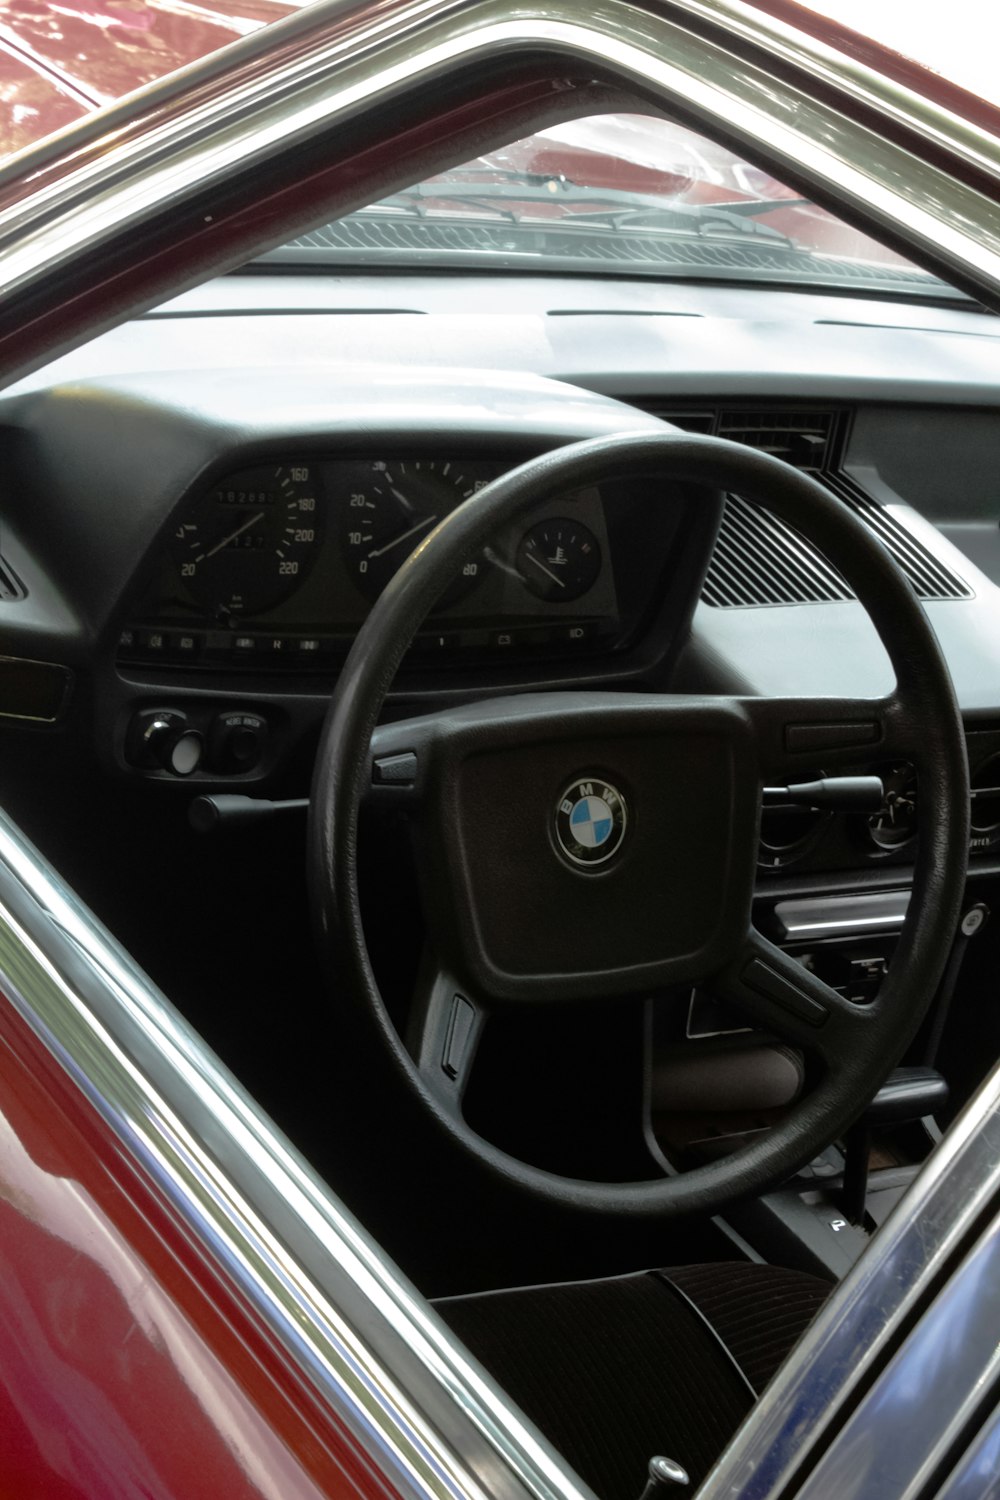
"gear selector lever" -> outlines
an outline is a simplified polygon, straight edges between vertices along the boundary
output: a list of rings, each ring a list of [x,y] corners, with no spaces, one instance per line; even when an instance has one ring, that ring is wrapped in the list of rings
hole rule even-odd
[[[868,1180],[872,1126],[878,1124],[905,1123],[940,1111],[948,1103],[949,1089],[945,1079],[935,1069],[926,1067],[901,1067],[893,1071],[859,1119],[850,1127],[845,1136],[845,1165],[841,1202],[843,1213],[851,1224],[859,1225],[863,1223]]]

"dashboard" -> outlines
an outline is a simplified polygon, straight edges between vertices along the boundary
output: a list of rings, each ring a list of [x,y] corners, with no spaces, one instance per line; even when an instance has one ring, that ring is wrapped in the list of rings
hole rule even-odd
[[[108,774],[169,797],[205,790],[301,790],[331,690],[361,622],[410,549],[494,478],[553,446],[622,431],[660,431],[662,422],[764,448],[817,475],[893,552],[923,600],[948,657],[968,727],[976,794],[970,848],[984,867],[1000,853],[1000,439],[996,320],[972,306],[924,306],[783,290],[538,278],[314,277],[242,275],[211,283],[61,359],[16,387],[0,401],[3,560],[10,583],[1,604],[5,733],[61,736]],[[884,692],[889,666],[868,619],[834,571],[794,532],[741,501],[629,477],[555,497],[462,566],[408,653],[387,712],[535,688],[593,687],[760,694]],[[919,816],[907,766],[875,766],[893,791],[888,822],[769,809],[761,831],[760,873],[777,895],[823,881],[890,883],[911,856]]]
[[[970,305],[928,306],[799,291],[562,277],[244,276],[214,281],[50,364],[0,398],[0,727],[7,805],[26,830],[240,1075],[249,1077],[279,1116],[297,1121],[302,1092],[280,1081],[299,1077],[323,982],[313,964],[302,875],[302,811],[331,694],[360,625],[409,549],[492,479],[553,448],[580,440],[672,426],[762,448],[813,474],[892,551],[923,603],[948,659],[965,722],[973,783],[969,900],[1000,900],[1000,336],[995,319]],[[406,656],[384,707],[389,718],[536,689],[876,697],[891,688],[890,666],[870,621],[840,577],[799,533],[742,499],[627,475],[551,498],[464,563]],[[768,805],[760,825],[754,922],[843,992],[865,1000],[887,968],[904,917],[921,816],[911,767],[873,755],[852,769],[882,776],[888,804],[877,816]],[[388,966],[423,943],[403,830],[366,830],[372,951]],[[943,1060],[959,1098],[1000,1045],[982,990],[998,954],[988,936]],[[235,794],[290,811],[206,837],[188,823],[196,799]],[[685,1034],[715,1049],[740,1025],[694,995]],[[296,1024],[274,1027],[274,994],[303,996]],[[415,977],[403,963],[379,979],[407,1005]]]

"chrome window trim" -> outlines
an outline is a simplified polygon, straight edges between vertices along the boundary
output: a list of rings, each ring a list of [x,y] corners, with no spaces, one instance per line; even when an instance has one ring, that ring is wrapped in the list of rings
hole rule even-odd
[[[753,46],[763,46],[786,65],[809,74],[866,109],[874,111],[895,124],[919,132],[975,168],[1000,178],[997,137],[964,117],[884,75],[838,49],[743,0],[672,0],[673,4]]]
[[[892,1496],[894,1500],[921,1500],[936,1488],[934,1481],[969,1441],[976,1424],[995,1409],[1000,1370],[1000,1221],[995,1217],[873,1383],[797,1493],[797,1500],[867,1500],[874,1495]]]
[[[1000,1069],[998,1065],[935,1150],[925,1167],[773,1380],[698,1492],[698,1500],[775,1500],[796,1490],[814,1462],[821,1462],[832,1433],[890,1355],[912,1319],[934,1295],[993,1214],[1000,1198]]]
[[[966,1451],[952,1473],[942,1484],[934,1500],[983,1500],[1000,1469],[1000,1405],[992,1417]]]
[[[956,159],[1000,176],[1000,150],[991,137],[885,81],[731,0],[681,0],[654,10],[625,0],[564,0],[514,7],[509,0],[389,0],[379,5],[323,0],[275,30],[275,57],[256,36],[185,76],[200,87],[186,106],[172,80],[64,133],[60,158],[45,144],[0,172],[0,296],[45,289],[84,255],[189,200],[193,192],[358,113],[388,108],[401,91],[476,62],[541,48],[583,66],[599,65],[737,137],[764,139],[774,159],[886,226],[902,225],[919,252],[1000,298],[1000,218],[994,201],[842,114],[831,137],[831,117],[799,90],[684,27],[685,16],[734,26],[733,37],[772,46],[801,74],[814,66],[845,96],[934,139]],[[517,1493],[574,1500],[586,1493],[470,1359],[80,903],[72,899],[12,823],[0,814],[0,987],[216,1256],[369,1450],[378,1453],[403,1496],[472,1497]],[[1000,1072],[950,1135],[857,1271],[844,1283],[705,1485],[705,1497],[777,1494],[821,1436],[828,1409],[853,1391],[998,1187]],[[377,1310],[367,1342],[351,1317]]]
[[[0,991],[41,1040],[228,1278],[405,1500],[486,1500],[521,1496],[544,1500],[592,1500],[590,1494],[463,1349],[453,1335],[95,918],[66,888],[9,818],[0,812]]]
[[[578,68],[613,69],[622,81],[683,105],[710,132],[765,141],[773,161],[879,224],[899,229],[930,262],[1000,298],[1000,213],[992,200],[842,114],[833,126],[830,108],[815,106],[806,93],[684,27],[685,13],[719,21],[738,18],[740,38],[766,43],[773,31],[732,0],[685,0],[655,13],[628,0],[595,0],[583,16],[577,0],[548,0],[544,5],[514,7],[510,0],[434,3],[430,0],[390,0],[388,5],[346,5],[340,0],[323,0],[273,30],[274,57],[264,53],[258,35],[235,44],[210,66],[188,70],[193,92],[186,105],[174,82],[133,96],[137,117],[130,126],[119,105],[108,113],[109,130],[95,138],[99,117],[65,133],[66,156],[53,164],[50,146],[24,155],[0,177],[0,295],[11,296],[71,268],[85,252],[107,244],[117,232],[133,232],[167,206],[179,213],[194,191],[217,184],[267,156],[364,112],[389,109],[402,92],[478,63],[520,53],[546,53]],[[897,87],[881,91],[884,110],[922,130],[932,115],[936,139],[958,158],[969,159],[969,126]],[[839,82],[848,94],[860,88],[858,66],[834,53],[823,59],[824,77]],[[1000,144],[979,131],[976,159],[994,178],[1000,176]],[[785,40],[785,53],[800,72],[819,45]],[[246,257],[242,246],[231,252],[231,264]],[[866,79],[867,98],[875,97],[872,79]]]

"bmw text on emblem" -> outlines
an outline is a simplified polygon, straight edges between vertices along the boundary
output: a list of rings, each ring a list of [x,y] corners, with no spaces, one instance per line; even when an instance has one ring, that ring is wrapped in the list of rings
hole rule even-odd
[[[593,867],[607,862],[620,848],[625,834],[627,818],[626,805],[620,793],[608,783],[598,778],[583,778],[573,782],[563,793],[557,805],[555,819],[556,836],[560,849],[575,865]]]

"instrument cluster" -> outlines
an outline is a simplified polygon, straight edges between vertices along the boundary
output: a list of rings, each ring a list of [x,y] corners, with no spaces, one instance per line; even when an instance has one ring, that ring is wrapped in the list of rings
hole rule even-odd
[[[343,657],[366,614],[401,564],[440,520],[517,461],[386,453],[378,457],[299,456],[238,466],[183,501],[120,639],[120,660],[214,666],[252,659],[256,666],[318,668],[328,659]],[[583,644],[616,643],[637,612],[634,606],[620,609],[619,591],[633,582],[626,558],[636,552],[634,506],[606,504],[616,486],[588,486],[556,498],[464,560],[415,643],[414,655],[462,650],[577,649]],[[667,548],[678,524],[678,507],[662,507],[645,540],[658,536]]]

